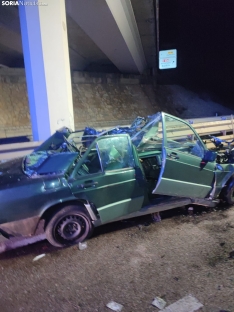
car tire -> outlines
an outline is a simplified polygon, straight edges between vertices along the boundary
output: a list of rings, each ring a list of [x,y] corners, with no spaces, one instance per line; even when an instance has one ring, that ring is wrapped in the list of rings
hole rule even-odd
[[[89,216],[85,213],[84,208],[76,206],[67,206],[53,214],[47,222],[45,229],[46,238],[53,246],[57,247],[61,247],[70,246],[78,243],[83,241],[90,236],[93,227]]]
[[[233,185],[229,187],[228,187],[225,197],[226,202],[231,205],[233,205],[234,203],[234,185]]]

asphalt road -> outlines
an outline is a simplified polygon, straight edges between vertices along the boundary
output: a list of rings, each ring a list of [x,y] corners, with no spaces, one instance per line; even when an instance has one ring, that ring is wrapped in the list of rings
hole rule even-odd
[[[230,257],[230,253],[234,248],[234,208],[215,210],[208,212],[200,211],[190,217],[183,212],[173,209],[173,215],[162,214],[162,223],[150,223],[150,218],[146,217],[110,224],[99,228],[87,242],[87,249],[79,250],[77,246],[63,249],[54,248],[45,240],[11,250],[6,250],[0,254],[0,312],[32,311],[65,312],[79,311],[86,312],[105,312],[112,311],[105,306],[112,300],[123,305],[123,312],[159,312],[152,304],[153,299],[157,296],[162,298],[169,305],[190,294],[199,300],[204,306],[200,311],[207,312],[234,311],[234,258]],[[9,249],[15,246],[2,242],[1,247],[5,244]],[[31,241],[24,240],[20,243],[27,244]]]

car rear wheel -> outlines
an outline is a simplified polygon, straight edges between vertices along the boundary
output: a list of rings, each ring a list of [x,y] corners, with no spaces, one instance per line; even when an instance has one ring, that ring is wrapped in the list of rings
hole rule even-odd
[[[75,206],[67,206],[57,212],[48,220],[45,231],[47,240],[54,246],[59,247],[69,246],[83,241],[91,234],[92,226],[91,220],[88,216],[83,210],[82,208]]]

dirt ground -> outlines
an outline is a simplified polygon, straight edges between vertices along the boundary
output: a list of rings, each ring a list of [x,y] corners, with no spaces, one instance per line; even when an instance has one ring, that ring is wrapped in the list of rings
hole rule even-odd
[[[234,251],[234,207],[228,208],[223,207],[213,210],[195,209],[193,216],[188,216],[186,210],[176,209],[170,212],[162,212],[162,223],[151,223],[151,217],[139,218],[107,225],[96,230],[92,238],[87,241],[88,249],[80,250],[75,246],[64,249],[56,249],[50,246],[48,242],[44,241],[3,253],[0,257],[0,312],[31,311],[63,311],[106,312],[111,311],[105,305],[112,300],[124,305],[122,312],[151,312],[160,310],[150,304],[157,295],[164,299],[168,305],[189,294],[197,298],[204,306],[201,311],[207,312],[234,311],[234,255],[230,252]],[[34,257],[41,254],[46,254],[43,258],[33,262]]]

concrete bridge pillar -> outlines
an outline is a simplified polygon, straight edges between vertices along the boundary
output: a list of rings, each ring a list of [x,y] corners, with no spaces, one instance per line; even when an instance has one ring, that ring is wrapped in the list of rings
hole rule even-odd
[[[33,136],[34,141],[44,140],[58,129],[64,126],[74,129],[73,105],[72,100],[70,66],[68,48],[67,31],[65,7],[65,0],[46,0],[44,5],[37,5],[32,0],[31,5],[20,5],[19,10],[26,75],[28,94]]]

